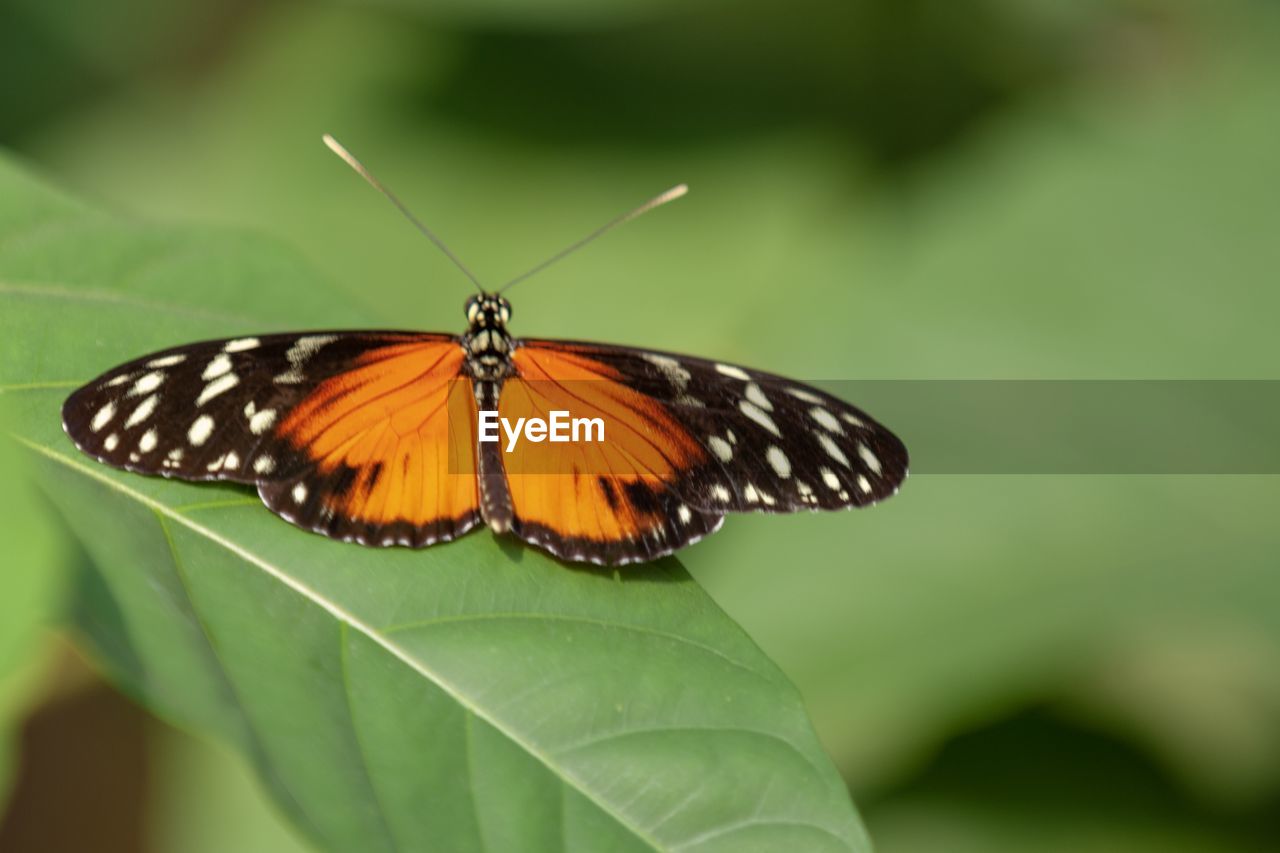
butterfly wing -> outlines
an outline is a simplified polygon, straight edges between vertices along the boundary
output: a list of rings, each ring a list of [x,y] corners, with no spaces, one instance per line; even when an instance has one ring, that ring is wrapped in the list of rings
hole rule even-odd
[[[907,474],[908,455],[903,442],[864,412],[816,388],[768,373],[686,356],[579,342],[524,340],[513,355],[517,376],[504,386],[501,409],[504,417],[563,409],[576,416],[601,417],[608,431],[604,443],[522,444],[505,456],[517,534],[556,553],[610,563],[661,556],[718,528],[726,511],[786,512],[866,506],[894,494]]]
[[[220,479],[256,484],[266,505],[291,522],[330,536],[378,545],[397,544],[422,545],[460,535],[480,520],[473,467],[475,416],[468,381],[460,377],[465,353],[453,337],[405,332],[321,332],[202,342],[155,353],[117,367],[73,393],[63,406],[64,429],[80,449],[107,464],[133,471],[192,480]]]

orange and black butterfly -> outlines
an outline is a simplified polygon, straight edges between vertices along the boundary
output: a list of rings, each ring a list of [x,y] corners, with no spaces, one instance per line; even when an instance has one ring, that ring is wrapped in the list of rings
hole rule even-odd
[[[325,535],[368,545],[421,547],[454,539],[482,522],[567,560],[614,565],[656,559],[718,530],[727,512],[829,510],[866,506],[894,494],[907,474],[908,454],[901,440],[862,411],[816,388],[760,371],[681,355],[590,343],[514,338],[507,331],[512,306],[502,295],[483,291],[466,302],[467,331],[460,336],[406,331],[334,331],[250,336],[190,344],[144,356],[109,371],[71,394],[63,408],[64,429],[80,449],[106,464],[136,472],[193,480],[227,480],[255,485],[266,506],[292,523]],[[558,411],[603,424],[598,441],[484,440],[481,414],[508,425]],[[363,168],[329,138],[330,145],[384,192]]]

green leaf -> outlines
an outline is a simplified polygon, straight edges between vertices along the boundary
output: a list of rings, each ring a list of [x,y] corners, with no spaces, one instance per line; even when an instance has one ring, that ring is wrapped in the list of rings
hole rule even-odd
[[[8,166],[0,166],[0,384],[14,401],[16,434],[37,460],[39,482],[97,565],[77,588],[78,628],[119,685],[162,716],[224,738],[246,753],[277,803],[316,844],[330,849],[713,850],[865,850],[868,844],[839,775],[821,751],[796,690],[672,559],[614,574],[572,568],[483,532],[424,551],[363,549],[304,533],[273,517],[247,489],[182,483],[115,472],[79,454],[60,431],[59,406],[70,388],[131,355],[184,340],[313,325],[360,325],[363,318],[289,252],[253,237],[151,228],[113,220],[46,191]]]
[[[0,490],[0,541],[5,543],[5,557],[0,574],[0,813],[16,761],[14,750],[16,735],[13,730],[24,715],[38,684],[45,657],[40,654],[39,632],[51,618],[61,593],[64,556],[57,530],[26,477],[27,460],[8,433],[8,400],[0,395],[0,471],[5,487]]]

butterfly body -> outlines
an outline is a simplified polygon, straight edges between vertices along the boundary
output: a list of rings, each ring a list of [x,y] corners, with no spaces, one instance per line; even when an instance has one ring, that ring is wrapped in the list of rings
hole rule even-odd
[[[465,308],[469,328],[459,341],[467,354],[467,373],[478,382],[486,382],[498,385],[512,372],[511,353],[517,343],[506,330],[506,324],[511,318],[511,304],[501,296],[493,294],[482,294],[468,299]]]
[[[512,306],[498,294],[480,294],[466,302],[467,331],[460,336],[398,331],[345,331],[256,336],[197,343],[155,353],[114,368],[70,395],[63,408],[64,429],[80,449],[115,468],[191,480],[229,480],[255,485],[265,504],[288,521],[328,536],[375,546],[421,547],[456,538],[482,523],[572,561],[617,564],[656,559],[716,531],[729,511],[782,512],[860,507],[894,494],[907,472],[907,452],[898,439],[864,413],[817,389],[767,373],[692,357],[590,343],[514,338],[507,330]],[[601,425],[599,443],[541,441],[528,430],[523,444],[484,440],[479,414],[494,411],[509,423],[526,423],[567,410]]]

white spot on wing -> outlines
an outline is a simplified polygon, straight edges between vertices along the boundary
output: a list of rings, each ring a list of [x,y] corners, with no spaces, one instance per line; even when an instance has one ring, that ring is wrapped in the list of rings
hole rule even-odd
[[[233,451],[229,451],[226,455],[223,465],[225,470],[235,470],[239,465],[240,461],[238,455]]]
[[[871,484],[865,476],[860,474],[857,479],[859,487],[864,493],[870,493],[872,489]]]
[[[731,496],[730,492],[722,485],[715,485],[712,490],[713,497],[718,501],[726,503],[730,500]]]
[[[301,370],[303,366],[320,348],[337,339],[335,335],[309,335],[298,339],[285,354],[291,366],[289,370],[274,377],[275,381],[281,383],[297,383],[302,381],[303,377]]]
[[[861,419],[850,413],[842,411],[841,416],[846,422],[858,427],[866,428],[866,424]]]
[[[255,348],[261,344],[259,338],[249,337],[247,338],[235,339],[227,342],[224,346],[224,351],[228,353],[238,352]]]
[[[744,381],[749,381],[750,377],[745,371],[735,366],[717,363],[715,366],[715,370],[720,373],[727,376]]]
[[[92,431],[97,432],[101,430],[106,424],[110,422],[115,415],[116,409],[114,402],[108,401],[95,414],[91,422],[90,427]]]
[[[850,467],[850,463],[847,457],[838,445],[826,433],[817,433],[818,440],[825,452],[832,458],[846,467]]]
[[[840,489],[842,484],[837,475],[829,468],[824,467],[820,469],[820,473],[826,486],[831,490],[836,491]]]
[[[213,418],[208,415],[200,415],[192,424],[188,432],[188,438],[190,443],[194,446],[200,446],[204,444],[211,435],[215,425]]]
[[[203,405],[209,400],[239,384],[239,379],[234,373],[228,373],[218,377],[211,382],[203,389],[196,402],[197,406]]]
[[[159,368],[172,366],[181,363],[186,360],[187,356],[181,352],[167,356],[157,358],[147,362],[147,366],[153,368]]]
[[[791,466],[788,458],[784,452],[777,446],[770,446],[766,454],[766,458],[771,466],[780,478],[788,478],[791,474]]]
[[[786,389],[789,394],[805,402],[819,404],[824,402],[823,398],[803,388],[789,385]]]
[[[297,483],[292,490],[292,496],[296,504],[301,504],[306,500],[307,494],[307,487],[302,483]]]
[[[262,474],[267,474],[274,470],[275,465],[274,460],[271,456],[263,454],[257,457],[253,464],[253,469],[255,473]]]
[[[210,381],[230,372],[232,368],[232,363],[230,357],[224,353],[218,353],[208,364],[202,374],[202,379],[206,381]]]
[[[678,360],[669,356],[653,353],[642,353],[642,357],[651,364],[658,368],[661,373],[667,378],[678,391],[683,391],[691,378],[691,374],[682,366]]]
[[[873,474],[879,475],[883,469],[880,461],[876,455],[863,443],[859,443],[857,449],[858,454]]]
[[[152,371],[140,377],[127,394],[134,397],[150,393],[160,386],[164,380],[165,374],[159,371]]]
[[[158,395],[152,394],[144,399],[134,410],[130,415],[125,424],[125,428],[127,429],[141,423],[151,416],[155,409],[158,403]]]
[[[843,428],[838,420],[827,409],[820,406],[815,406],[810,409],[810,416],[820,425],[827,430],[837,434],[843,434]]]
[[[131,378],[131,374],[125,374],[117,375],[104,383],[102,387],[115,387],[128,382]]]
[[[678,509],[678,517],[682,523],[687,524],[692,520],[692,512],[688,506],[682,504]]]
[[[104,442],[104,448],[109,452],[114,451],[118,445],[119,441],[118,434],[113,433],[108,436]]]
[[[249,425],[250,431],[255,435],[260,435],[270,428],[274,424],[276,417],[276,411],[273,409],[265,409],[250,416]]]
[[[745,416],[759,424],[778,437],[782,436],[777,426],[769,415],[749,400],[742,400],[739,405],[739,409]]]
[[[725,441],[717,436],[711,436],[708,440],[708,444],[716,456],[723,462],[727,462],[731,461],[733,454],[732,447]]]
[[[144,433],[139,440],[138,447],[141,452],[146,453],[154,449],[158,441],[158,436],[155,429],[151,428]]]
[[[773,405],[764,394],[760,386],[753,382],[747,385],[745,389],[745,395],[747,399],[765,411],[773,411]]]
[[[753,484],[747,484],[743,492],[744,499],[749,503],[756,503],[759,499],[759,494]]]

